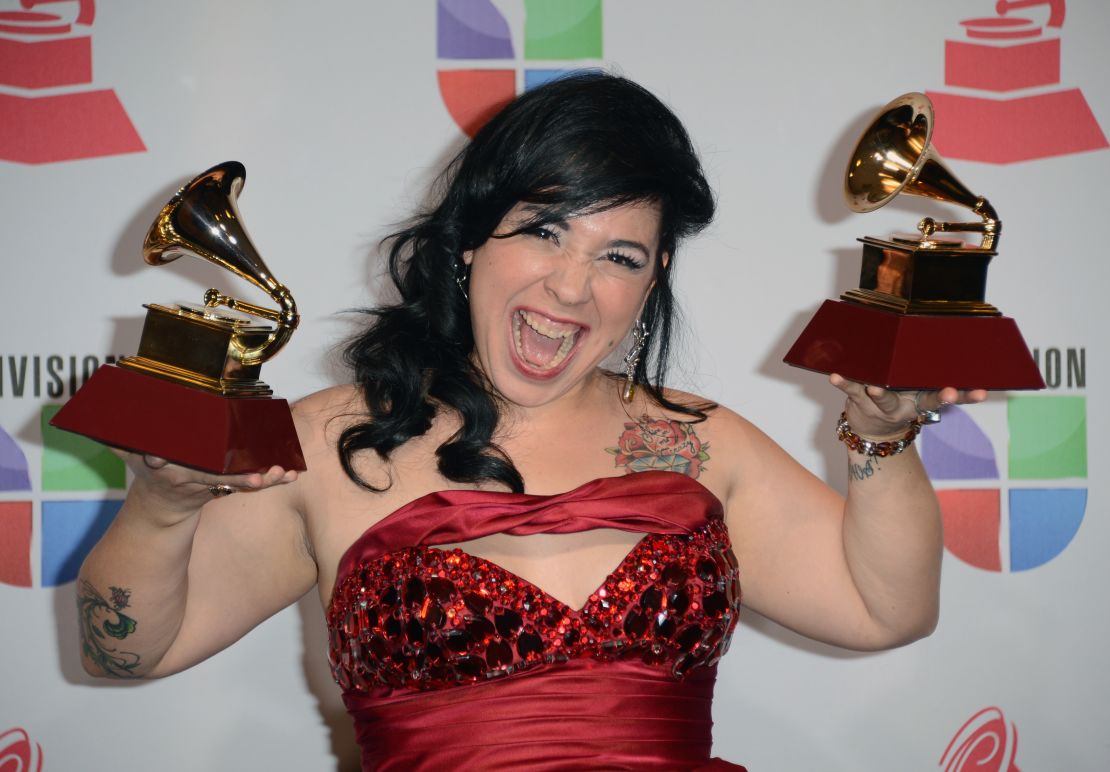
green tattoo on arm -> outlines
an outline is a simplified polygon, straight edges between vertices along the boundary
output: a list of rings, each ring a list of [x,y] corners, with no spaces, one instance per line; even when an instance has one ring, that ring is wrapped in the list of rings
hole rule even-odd
[[[629,473],[657,470],[679,472],[695,479],[706,469],[705,462],[709,460],[709,443],[703,443],[697,436],[691,423],[662,419],[654,419],[644,414],[639,420],[624,424],[625,430],[618,440],[618,445],[604,449],[615,456],[615,466],[624,466]]]
[[[106,599],[87,581],[81,581],[78,590],[77,602],[83,655],[106,675],[123,678],[139,677],[134,672],[141,662],[138,654],[121,651],[113,645],[112,639],[121,641],[136,631],[137,621],[121,612],[130,605],[130,590],[110,586],[111,600]]]

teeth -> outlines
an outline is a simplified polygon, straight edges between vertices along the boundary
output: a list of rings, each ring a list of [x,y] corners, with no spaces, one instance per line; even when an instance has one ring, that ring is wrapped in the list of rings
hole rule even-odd
[[[552,339],[561,337],[563,338],[574,337],[580,328],[576,326],[565,326],[561,329],[542,317],[530,313],[522,310],[519,315],[532,329],[541,334]]]
[[[513,322],[513,331],[518,353],[523,353],[520,328],[521,320],[538,333],[552,339],[562,338],[563,342],[551,361],[545,365],[542,369],[554,369],[564,360],[574,346],[577,335],[581,328],[576,326],[557,327],[544,318],[522,310],[515,315]]]

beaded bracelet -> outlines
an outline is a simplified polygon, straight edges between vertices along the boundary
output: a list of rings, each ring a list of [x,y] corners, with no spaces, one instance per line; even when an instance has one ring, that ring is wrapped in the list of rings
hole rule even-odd
[[[916,419],[911,421],[907,432],[901,439],[886,441],[876,441],[863,438],[853,432],[847,421],[846,412],[842,412],[836,426],[837,439],[841,441],[851,450],[867,456],[887,457],[901,453],[911,444],[920,432],[922,420]]]

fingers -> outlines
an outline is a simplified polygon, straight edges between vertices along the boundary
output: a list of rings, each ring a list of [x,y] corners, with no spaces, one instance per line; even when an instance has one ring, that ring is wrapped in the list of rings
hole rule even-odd
[[[166,459],[155,456],[144,454],[142,458],[143,463],[150,469],[155,470],[163,468],[169,463]]]
[[[875,431],[893,431],[906,422],[923,418],[930,423],[938,420],[943,407],[954,404],[971,404],[981,402],[988,396],[988,391],[981,389],[962,390],[952,387],[945,387],[937,390],[897,391],[874,385],[869,385],[850,380],[836,373],[830,375],[829,382],[848,397],[846,408],[853,426],[873,427]]]
[[[183,493],[225,487],[236,491],[256,491],[294,482],[298,479],[298,472],[274,465],[265,471],[230,475],[222,475],[175,464],[162,457],[113,449],[114,453],[126,461],[136,476],[164,490],[176,490]]]
[[[230,487],[238,491],[260,490],[293,482],[298,478],[298,473],[294,470],[286,470],[279,466],[273,466],[264,472],[235,475],[210,476],[202,482],[208,487],[223,485]]]
[[[833,372],[830,376],[830,383],[842,391],[860,406],[874,405],[880,413],[891,413],[896,412],[902,400],[898,392],[892,391],[876,385],[868,385],[847,379]]]

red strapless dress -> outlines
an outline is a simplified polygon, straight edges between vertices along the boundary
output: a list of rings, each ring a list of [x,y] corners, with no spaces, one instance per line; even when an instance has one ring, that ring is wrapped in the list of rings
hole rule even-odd
[[[658,471],[594,480],[564,494],[545,496],[483,491],[442,491],[419,498],[369,528],[342,557],[327,616],[330,664],[355,725],[365,770],[744,770],[710,757],[712,697],[718,659],[727,648],[740,608],[738,573],[718,499],[697,481],[677,473]],[[646,534],[580,609],[573,609],[500,566],[457,549],[446,551],[428,545],[462,542],[490,534],[569,533],[607,527]]]

